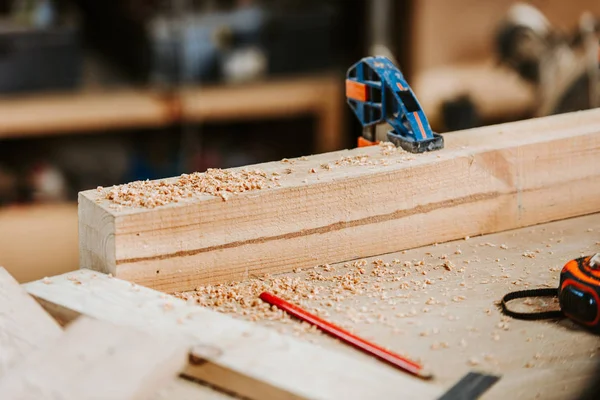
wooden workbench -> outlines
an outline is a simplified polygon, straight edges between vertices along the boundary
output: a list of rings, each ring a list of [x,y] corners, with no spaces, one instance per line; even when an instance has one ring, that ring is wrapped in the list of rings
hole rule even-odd
[[[441,390],[449,388],[470,369],[502,375],[500,381],[484,395],[482,399],[572,399],[596,376],[600,338],[567,321],[520,321],[503,317],[494,304],[505,292],[526,288],[556,286],[560,268],[569,259],[600,250],[600,213],[532,227],[415,249],[366,259],[362,290],[344,297],[342,301],[329,303],[316,294],[313,299],[302,298],[301,304],[310,310],[319,309],[329,319],[392,350],[420,360],[434,373],[433,385]],[[125,320],[128,306],[124,306],[125,298],[116,298],[109,291],[94,289],[90,292],[104,297],[101,309],[68,294],[71,288],[84,288],[94,281],[86,281],[76,273],[63,280],[53,277],[51,281],[24,285],[29,292],[47,301],[42,302],[55,317],[65,318],[64,306],[51,306],[60,303],[96,318],[128,325],[143,325],[145,330],[154,331],[143,316]],[[332,339],[306,329],[298,330],[300,323],[294,320],[262,320],[232,312],[233,319],[250,319],[278,331],[284,336],[299,336],[300,342],[311,342],[329,351],[341,352],[368,370],[377,367],[380,363]],[[281,280],[297,278],[304,282],[310,281],[309,276],[315,273],[328,277],[347,273],[349,269],[341,263],[267,278]],[[227,394],[205,393],[207,389],[190,383],[177,382],[177,389],[186,389],[193,398],[201,394],[221,399],[229,398]],[[378,259],[391,264],[390,275],[372,276],[373,262]],[[250,280],[237,285],[238,290],[255,285],[258,280]],[[274,346],[272,351],[288,354],[291,348]],[[317,284],[323,294],[331,283],[324,281]],[[134,286],[126,291],[133,301],[137,294]],[[450,272],[441,265],[448,260],[452,266]],[[121,314],[112,312],[113,307],[123,307]],[[174,318],[166,308],[165,317]],[[407,260],[413,265],[405,268]],[[275,380],[283,379],[283,372]],[[424,285],[416,283],[429,281]]]
[[[302,299],[308,309],[322,308],[329,313],[327,318],[394,351],[421,359],[435,375],[434,384],[447,389],[471,369],[503,375],[501,379],[483,398],[488,399],[572,399],[597,371],[600,338],[583,330],[566,320],[545,322],[515,320],[503,316],[494,303],[507,292],[527,288],[557,286],[560,269],[569,259],[600,250],[600,213],[548,224],[416,249],[367,259],[364,280],[368,289],[361,294],[348,295],[342,302],[333,302],[330,307],[316,294],[316,300]],[[371,275],[376,258],[391,263],[394,270],[411,272],[411,276],[398,281],[381,283],[381,291],[375,288],[378,278]],[[367,363],[378,362],[325,335],[309,331],[300,335],[304,339],[351,354]],[[259,320],[260,324],[273,327],[288,334],[294,334],[299,322],[285,323],[279,321]],[[314,269],[326,276],[342,275],[350,270],[337,263],[329,273],[321,267]],[[296,273],[279,275],[275,278],[299,278],[305,281],[312,269]],[[433,284],[420,287],[411,283],[409,288],[401,289],[402,282],[420,281],[431,280]],[[456,266],[450,272],[441,266],[443,254]],[[424,260],[424,266],[404,268],[402,262]],[[247,281],[245,285],[253,285],[257,281]],[[322,282],[324,289],[332,283]],[[237,318],[251,319],[234,313]],[[401,264],[393,264],[394,259],[400,260]]]

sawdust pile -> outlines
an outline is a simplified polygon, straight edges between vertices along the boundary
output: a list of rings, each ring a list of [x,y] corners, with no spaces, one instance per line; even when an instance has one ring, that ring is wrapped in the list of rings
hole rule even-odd
[[[203,173],[183,174],[175,180],[137,181],[108,188],[97,187],[97,191],[114,206],[122,206],[152,208],[178,202],[184,199],[204,194],[220,197],[225,201],[233,195],[248,191],[270,188],[280,185],[280,173],[276,172],[268,173],[259,169],[250,170],[246,169],[238,170],[209,169]],[[362,154],[351,156],[346,156],[334,161],[321,164],[321,169],[328,170],[339,167],[388,165],[392,162],[402,162],[414,159],[414,156],[388,142],[381,142],[379,146],[381,155],[386,156],[397,154],[401,156],[393,159],[387,158],[373,158],[368,155]],[[282,159],[282,163],[295,164],[296,160]],[[289,175],[294,171],[288,168],[281,172],[285,175]],[[309,161],[308,157],[301,157],[297,161]],[[310,168],[308,173],[317,173],[316,168]]]
[[[372,323],[376,322],[391,327],[396,325],[386,320],[379,311],[366,307],[354,308],[342,301],[356,295],[366,295],[378,300],[383,305],[394,306],[401,299],[409,299],[411,290],[418,291],[434,284],[434,279],[425,278],[426,270],[436,269],[449,274],[442,261],[435,266],[425,264],[422,260],[402,261],[396,259],[389,263],[377,258],[370,267],[365,259],[335,267],[326,264],[303,271],[299,269],[294,270],[297,276],[272,277],[267,276],[240,283],[223,284],[202,286],[191,292],[176,293],[175,296],[221,312],[252,321],[275,321],[293,325],[294,332],[298,334],[316,330],[306,323],[299,324],[282,311],[260,300],[259,295],[264,291],[268,291],[309,311],[323,318],[334,317],[340,325],[351,331],[357,322]],[[417,315],[416,308],[397,314],[398,318]]]
[[[170,182],[162,180],[156,181],[138,181],[106,189],[99,187],[97,191],[104,193],[104,197],[113,203],[124,206],[134,206],[152,208],[176,202],[202,194],[207,194],[219,197],[225,201],[232,195],[254,190],[258,190],[278,184],[279,175],[274,173],[270,176],[260,169],[235,171],[216,169],[209,169],[204,173],[183,174],[177,180]]]

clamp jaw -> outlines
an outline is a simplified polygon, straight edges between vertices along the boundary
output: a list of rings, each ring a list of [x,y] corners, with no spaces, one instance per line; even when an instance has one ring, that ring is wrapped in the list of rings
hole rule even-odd
[[[392,128],[387,135],[387,139],[391,142],[407,151],[414,153],[437,150],[444,147],[444,141],[442,136],[433,132],[423,111],[412,90],[397,67],[387,57],[367,57],[355,64],[348,70],[346,80],[346,94],[348,103],[352,110],[363,126],[363,137],[358,140],[359,147],[376,144],[375,131],[375,126],[386,121]]]

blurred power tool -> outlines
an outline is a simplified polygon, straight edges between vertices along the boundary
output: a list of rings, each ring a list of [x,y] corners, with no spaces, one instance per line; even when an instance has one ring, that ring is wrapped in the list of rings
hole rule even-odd
[[[444,141],[441,135],[432,132],[428,121],[412,90],[397,67],[387,57],[366,57],[355,64],[348,70],[346,82],[346,94],[348,103],[363,126],[363,137],[359,138],[359,147],[376,143],[375,132],[376,125],[386,122],[393,128],[387,134],[387,139],[396,145],[412,153],[420,153],[444,148]]]
[[[537,91],[536,117],[600,107],[600,21],[586,12],[581,16],[578,29],[571,35],[563,33],[552,27],[550,23],[540,11],[531,5],[519,3],[510,8],[496,35],[496,46],[501,63],[516,71],[523,79],[533,85]]]
[[[563,268],[560,275],[560,281],[558,289],[547,288],[518,291],[507,294],[502,300],[501,305],[504,313],[515,318],[531,320],[566,317],[595,331],[600,332],[600,252],[594,255],[582,257],[569,261]],[[533,298],[536,297],[553,297],[558,299],[560,310],[529,312],[519,312],[509,309],[507,303],[513,300],[523,298]]]

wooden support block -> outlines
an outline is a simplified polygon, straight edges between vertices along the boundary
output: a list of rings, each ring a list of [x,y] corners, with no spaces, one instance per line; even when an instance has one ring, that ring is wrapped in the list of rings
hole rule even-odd
[[[600,109],[454,132],[445,135],[446,146],[443,150],[416,155],[399,152],[389,155],[389,149],[377,146],[324,154],[282,162],[275,162],[249,167],[264,171],[268,179],[265,188],[231,195],[227,201],[207,194],[201,194],[151,209],[131,206],[115,206],[106,197],[107,190],[93,190],[79,193],[80,266],[112,274],[120,278],[165,291],[188,291],[200,284],[241,280],[253,275],[279,272],[377,255],[465,237],[497,232],[600,211]],[[279,186],[271,182],[274,173],[279,175]],[[174,178],[166,181],[167,186],[176,182]]]
[[[136,329],[123,327],[85,317],[82,317],[71,323],[63,335],[42,349],[31,352],[29,356],[5,373],[0,382],[0,397],[7,400],[18,399],[113,399],[117,400],[138,399],[146,399],[171,381],[175,380],[186,364],[188,349],[184,342],[178,342],[166,337],[156,337]]]
[[[21,358],[33,351],[41,348],[61,336],[62,330],[58,324],[17,282],[4,268],[0,267],[0,379],[17,364]]]
[[[62,328],[18,283],[5,269],[0,267],[0,380],[16,366],[32,353],[38,352],[54,344],[63,334]],[[183,400],[188,399],[199,399],[217,400],[226,399],[227,396],[209,388],[180,379],[177,379],[155,394],[154,400],[171,399]],[[0,398],[5,399],[4,393],[0,391]],[[67,319],[71,322],[74,318],[74,314]]]
[[[234,400],[235,398],[226,394],[194,382],[182,378],[174,381],[172,383],[156,392],[153,397],[152,395],[148,400]]]
[[[433,384],[421,381],[368,357],[333,351],[280,334],[274,330],[236,319],[186,302],[153,290],[88,270],[80,270],[51,278],[51,282],[37,281],[23,285],[52,315],[68,320],[79,314],[125,326],[129,326],[167,335],[174,341],[182,339],[191,341],[192,347],[188,366],[183,373],[229,391],[253,399],[359,399],[374,398],[435,399],[442,391]]]

